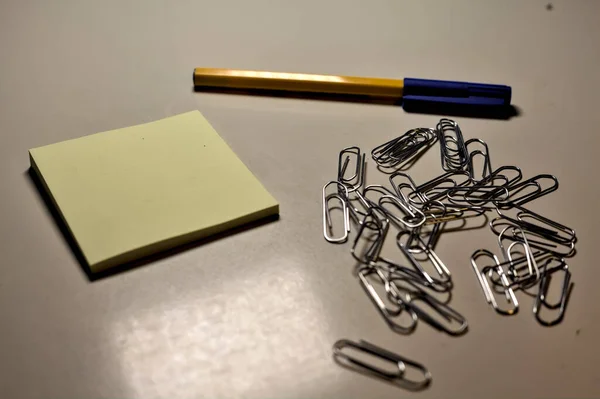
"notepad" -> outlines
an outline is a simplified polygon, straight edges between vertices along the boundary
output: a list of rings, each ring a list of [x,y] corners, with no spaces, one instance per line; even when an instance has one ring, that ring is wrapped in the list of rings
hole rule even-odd
[[[194,111],[146,124],[109,131],[29,150],[31,165],[54,204],[92,272],[96,272],[236,227],[259,219],[278,214],[279,206],[277,202],[198,111]]]

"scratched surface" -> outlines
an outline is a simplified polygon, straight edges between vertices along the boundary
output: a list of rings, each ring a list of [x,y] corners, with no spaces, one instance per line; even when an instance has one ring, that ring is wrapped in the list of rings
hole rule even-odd
[[[265,1],[81,1],[9,0],[0,2],[0,188],[0,398],[78,398],[317,397],[600,397],[600,383],[596,371],[600,358],[598,310],[600,272],[595,255],[600,237],[597,218],[600,114],[598,108],[600,48],[600,2],[592,1],[502,1]],[[519,165],[526,176],[550,172],[560,179],[560,190],[536,201],[532,209],[576,228],[578,255],[569,261],[575,286],[564,322],[555,328],[542,328],[531,315],[531,300],[523,299],[523,311],[514,317],[500,317],[487,306],[467,260],[476,248],[494,248],[494,238],[487,229],[443,235],[436,250],[454,274],[453,306],[469,319],[470,331],[464,336],[452,339],[422,324],[408,337],[389,331],[353,276],[349,246],[331,246],[322,239],[320,188],[334,177],[339,149],[356,144],[365,151],[416,126],[434,127],[438,116],[406,113],[392,106],[193,92],[192,70],[204,66],[384,77],[421,77],[511,84],[520,115],[507,121],[457,118],[466,138],[479,137],[490,145],[493,165]],[[185,249],[126,272],[89,282],[28,176],[27,149],[102,131],[151,121],[198,108],[281,204],[281,220]],[[427,365],[433,375],[432,387],[415,395],[342,369],[331,361],[331,345],[339,338],[366,339]],[[418,182],[441,174],[437,149],[429,152],[410,172]],[[371,167],[372,182],[382,178]]]

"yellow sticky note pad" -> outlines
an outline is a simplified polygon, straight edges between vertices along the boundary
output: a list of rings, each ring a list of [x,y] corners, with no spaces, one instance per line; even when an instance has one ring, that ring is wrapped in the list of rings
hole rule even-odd
[[[101,133],[29,150],[31,165],[50,196],[80,249],[91,271],[95,272],[201,238],[278,213],[279,207],[276,201],[221,138],[199,111],[194,111],[150,123]]]

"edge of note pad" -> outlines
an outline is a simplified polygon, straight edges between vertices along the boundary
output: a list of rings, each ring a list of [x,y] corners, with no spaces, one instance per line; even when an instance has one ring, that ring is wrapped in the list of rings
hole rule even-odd
[[[271,216],[277,215],[279,211],[279,204],[268,192],[228,146],[198,111],[188,113],[146,124],[96,134],[44,147],[36,148],[29,151],[31,166],[33,171],[37,176],[60,217],[66,226],[70,236],[74,241],[83,256],[87,266],[93,273],[101,271],[117,265],[126,263],[197,240],[249,223]],[[189,118],[201,117],[206,124],[205,128],[211,132],[200,132],[204,134],[214,134],[219,141],[218,145],[225,146],[226,150],[221,148],[222,152],[228,150],[235,158],[235,162],[239,163],[236,167],[243,168],[244,178],[249,180],[248,173],[255,181],[246,182],[256,189],[264,190],[260,194],[264,199],[260,201],[260,206],[256,206],[249,212],[240,214],[233,218],[216,223],[185,231],[172,235],[168,235],[124,251],[104,257],[90,256],[89,248],[85,248],[78,238],[78,233],[72,229],[73,216],[66,215],[61,208],[61,200],[56,198],[52,190],[52,182],[48,183],[44,174],[44,167],[39,165],[36,161],[36,157],[40,158],[40,150],[45,148],[96,136],[96,140],[103,135],[125,134],[148,125],[154,124],[174,118],[182,117],[185,115]],[[162,134],[160,138],[164,140]]]

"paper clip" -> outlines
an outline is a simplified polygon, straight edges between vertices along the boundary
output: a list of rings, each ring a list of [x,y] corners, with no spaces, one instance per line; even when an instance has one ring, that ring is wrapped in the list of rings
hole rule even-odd
[[[360,147],[347,147],[340,152],[338,162],[338,181],[347,187],[349,193],[357,190],[363,185],[366,163],[365,155],[361,153]],[[354,162],[355,166],[351,176],[346,177],[346,173],[348,169],[348,166],[352,158],[355,158]]]
[[[442,170],[450,171],[462,170],[467,166],[468,160],[468,154],[461,130],[457,123],[449,119],[443,119],[440,120],[436,127],[436,131],[438,135],[438,139],[440,144]]]
[[[568,266],[563,260],[559,260],[559,265],[547,270],[550,261],[551,262],[557,258],[551,258],[544,265],[542,275],[540,281],[538,294],[534,303],[533,312],[537,321],[544,326],[553,326],[560,323],[563,320],[569,295],[572,285],[570,282],[571,276]],[[561,291],[561,296],[558,303],[550,304],[547,301],[548,292],[552,276],[559,271],[563,271],[564,275],[563,283]],[[554,320],[548,321],[541,318],[540,311],[543,307],[550,309],[558,309],[558,315]]]
[[[421,390],[429,386],[432,380],[431,374],[426,367],[421,364],[374,345],[362,340],[355,342],[345,339],[340,339],[333,346],[333,355],[335,362],[346,368],[374,377],[378,378],[408,390],[416,391]],[[372,356],[374,360],[386,362],[393,371],[388,371],[358,358],[345,353],[349,348],[359,353]],[[407,367],[417,370],[422,375],[422,379],[414,380],[406,379],[404,376]]]
[[[419,158],[428,148],[434,144],[437,139],[437,135],[433,129],[423,128],[417,128],[408,131],[401,136],[378,146],[372,150],[371,154],[373,159],[381,170],[404,167],[411,164]]]
[[[491,160],[488,147],[486,143],[479,139],[475,138],[466,141],[465,145],[469,154],[468,165],[467,169],[473,182],[478,182],[483,179],[489,176],[492,172]],[[481,173],[477,173],[474,160],[477,157],[483,157],[483,165],[481,169]],[[481,149],[474,149],[469,151],[469,147],[473,147],[480,144]]]
[[[409,304],[416,314],[419,320],[422,320],[438,330],[453,336],[457,336],[465,334],[468,329],[468,322],[460,313],[425,292],[414,292],[411,296]],[[423,304],[428,307],[448,322],[451,324],[449,326],[431,316],[431,313],[424,310]],[[457,322],[458,326],[452,329],[452,322]],[[423,305],[419,305],[420,301]]]
[[[332,181],[323,186],[323,233],[326,240],[331,243],[343,243],[347,241],[350,229],[349,214],[348,208],[346,203],[346,199],[348,196],[348,191],[345,185],[337,181]],[[330,233],[333,228],[331,217],[331,210],[330,203],[332,199],[336,199],[339,201],[343,215],[344,230],[342,235],[338,237],[334,237]],[[327,187],[333,184],[337,185],[338,189],[338,193],[327,194]],[[344,194],[340,195],[340,189]]]
[[[380,284],[384,286],[387,293],[389,289],[388,280],[377,271],[375,269],[363,268],[358,274],[359,280],[363,288],[386,322],[392,331],[402,334],[410,334],[416,328],[417,322],[417,316],[414,311],[410,307],[406,307],[403,302],[396,302],[399,306],[398,309],[391,308],[387,306],[382,298],[377,292],[373,284],[369,281],[368,276],[373,275],[377,276]],[[402,325],[394,319],[399,317],[404,313],[409,314],[408,325]],[[399,298],[393,298],[397,300]]]
[[[496,255],[489,251],[484,249],[476,250],[471,257],[471,264],[483,291],[487,302],[494,308],[497,313],[504,315],[513,315],[518,312],[519,306],[517,299],[511,286]],[[489,267],[490,272],[495,271],[499,277],[504,289],[507,302],[513,306],[506,309],[499,307],[494,294],[484,273],[485,268],[480,269],[477,264],[477,259],[481,257],[486,257],[492,259],[495,264]]]

